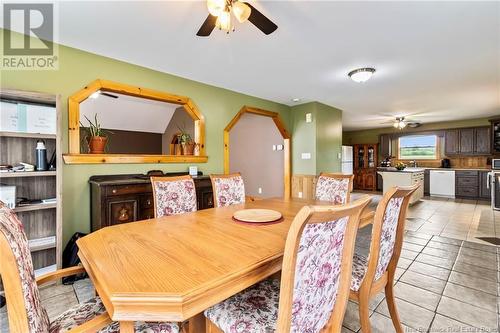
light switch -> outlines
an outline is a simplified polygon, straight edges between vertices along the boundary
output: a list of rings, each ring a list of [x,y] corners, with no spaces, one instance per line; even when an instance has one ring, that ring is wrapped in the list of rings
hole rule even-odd
[[[258,189],[258,193],[261,194],[262,194],[262,189],[260,186]]]
[[[302,153],[301,156],[302,159],[311,159],[311,153]]]
[[[307,113],[306,116],[306,123],[311,123],[312,121],[312,115],[311,113]]]
[[[342,154],[340,151],[338,154],[338,159],[342,159]]]
[[[276,145],[272,145],[272,150],[275,151],[277,150],[277,146]]]

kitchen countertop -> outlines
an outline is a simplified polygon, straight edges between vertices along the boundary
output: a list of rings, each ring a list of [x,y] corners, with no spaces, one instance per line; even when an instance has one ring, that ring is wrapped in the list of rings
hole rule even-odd
[[[378,167],[377,170],[383,172],[421,172],[425,170],[432,170],[453,171],[491,171],[491,168],[449,168],[429,167],[419,167],[415,168],[411,167],[408,167],[401,171],[398,170],[394,167]]]
[[[408,167],[402,170],[399,170],[394,167],[378,167],[377,170],[381,172],[398,172],[409,173],[424,172],[425,168],[416,168]]]

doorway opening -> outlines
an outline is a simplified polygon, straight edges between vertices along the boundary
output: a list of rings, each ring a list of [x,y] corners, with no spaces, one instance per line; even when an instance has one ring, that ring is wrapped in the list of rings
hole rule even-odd
[[[244,106],[229,123],[224,130],[224,173],[241,172],[245,177],[247,190],[249,195],[272,197],[277,196],[290,197],[290,177],[291,171],[290,148],[290,136],[283,123],[278,113],[251,107]]]

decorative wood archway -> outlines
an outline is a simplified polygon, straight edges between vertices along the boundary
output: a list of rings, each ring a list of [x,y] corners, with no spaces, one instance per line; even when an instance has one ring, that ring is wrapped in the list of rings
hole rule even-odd
[[[207,157],[205,151],[205,121],[204,117],[192,100],[188,97],[175,95],[168,93],[100,79],[96,79],[85,87],[68,98],[69,153],[63,155],[64,161],[69,164],[130,163],[202,163],[207,162]],[[137,97],[180,105],[194,121],[194,130],[195,142],[199,144],[199,155],[152,155],[130,154],[84,154],[80,153],[80,103],[84,101],[97,91],[112,92]]]
[[[224,174],[230,174],[229,157],[230,148],[229,145],[229,132],[245,113],[255,114],[261,116],[270,117],[274,122],[284,141],[284,197],[290,197],[291,189],[290,176],[291,178],[291,168],[290,141],[291,137],[289,133],[286,129],[280,116],[279,113],[247,106],[243,106],[240,110],[224,129]]]

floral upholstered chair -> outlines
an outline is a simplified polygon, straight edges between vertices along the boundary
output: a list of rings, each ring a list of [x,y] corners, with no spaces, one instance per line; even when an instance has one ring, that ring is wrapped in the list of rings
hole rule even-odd
[[[0,269],[6,297],[10,332],[47,333],[69,332],[73,329],[83,332],[118,333],[120,324],[111,321],[101,300],[97,297],[68,310],[50,322],[47,313],[41,304],[38,286],[47,282],[55,281],[63,277],[86,272],[82,267],[74,267],[60,270],[47,274],[35,279],[31,256],[26,235],[21,222],[9,208],[0,201]],[[151,332],[160,333],[174,333],[179,332],[178,324],[168,323],[148,323],[138,322],[135,326],[136,332],[147,333]]]
[[[388,307],[393,323],[397,333],[403,332],[395,302],[393,289],[395,272],[401,251],[406,215],[411,196],[420,185],[402,188],[395,187],[386,192],[377,207],[373,221],[372,235],[369,254],[368,258],[358,254],[353,255],[353,273],[351,283],[350,299],[357,301],[359,305],[359,313],[361,324],[361,332],[370,333],[371,329],[369,318],[369,300],[385,289],[385,294]]]
[[[232,205],[237,204],[245,203],[245,191],[244,182],[242,177],[240,173],[232,173],[234,174],[222,175],[210,175],[213,190],[214,202],[214,207],[223,207]]]
[[[197,209],[196,191],[194,182],[191,176],[187,175],[186,176],[170,177],[151,177],[153,191],[154,207],[154,213],[156,218],[166,216],[174,215],[196,211]]]
[[[238,333],[236,332],[253,333],[282,332],[314,333],[326,330],[330,332],[340,332],[348,298],[355,238],[357,232],[360,214],[371,199],[367,196],[353,203],[343,206],[306,206],[302,208],[293,221],[286,240],[283,262],[281,283],[277,280],[265,280],[210,308],[205,311],[209,332]]]
[[[316,192],[315,194],[316,200],[328,201],[334,204],[344,204],[349,202],[350,198],[350,193],[352,189],[354,175],[335,174],[321,173],[316,183]]]

